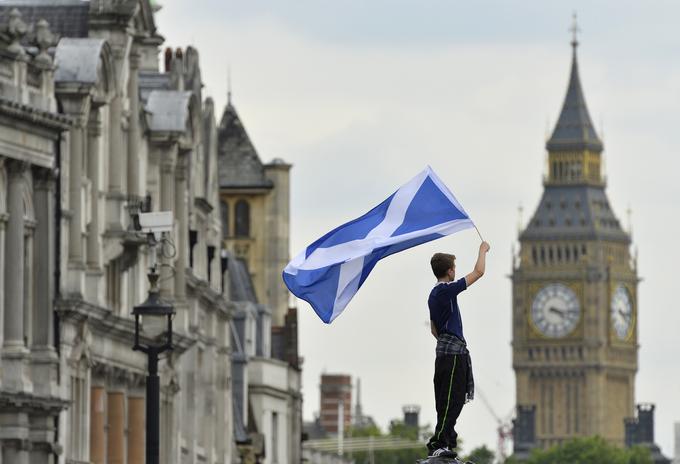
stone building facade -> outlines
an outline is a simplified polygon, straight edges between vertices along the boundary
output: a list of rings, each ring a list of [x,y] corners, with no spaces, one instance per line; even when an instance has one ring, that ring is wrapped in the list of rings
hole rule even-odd
[[[624,419],[634,414],[635,378],[638,365],[637,290],[638,281],[636,259],[630,252],[631,239],[615,215],[605,190],[606,182],[602,172],[603,145],[590,119],[580,81],[577,57],[577,43],[574,38],[572,65],[567,92],[558,122],[547,144],[548,168],[542,197],[533,216],[519,236],[521,249],[513,264],[512,281],[513,366],[516,376],[517,405],[527,414],[517,414],[522,430],[530,430],[538,446],[547,447],[577,436],[598,435],[618,445],[624,445]],[[526,417],[536,422],[529,427],[524,424]]]
[[[55,218],[59,183],[56,175],[64,135],[71,126],[71,120],[57,112],[58,103],[55,94],[55,70],[49,50],[54,44],[53,36],[45,22],[35,24],[33,36],[27,37],[28,27],[17,10],[3,11],[0,21],[0,302],[0,463],[46,463],[59,449],[57,421],[64,415],[69,403],[59,385],[60,362],[59,349],[55,335],[53,303],[56,293],[53,276],[57,268],[56,255]],[[27,53],[26,46],[30,47],[34,53]]]
[[[218,150],[220,205],[222,224],[222,242],[227,262],[231,296],[235,303],[233,351],[234,407],[238,412],[235,419],[236,439],[241,454],[251,462],[258,456],[264,464],[296,464],[302,461],[302,423],[301,360],[298,355],[297,311],[289,306],[289,294],[280,275],[289,259],[289,177],[290,165],[279,159],[263,164],[229,96],[228,102],[218,126]]]
[[[155,28],[153,3],[148,0],[37,0],[0,3],[0,295],[0,464],[69,463],[144,463],[146,356],[131,350],[135,324],[129,312],[147,296],[148,250],[145,237],[132,229],[130,215],[136,211],[174,211],[174,229],[161,248],[161,295],[175,306],[175,350],[161,361],[161,463],[229,463],[235,458],[231,382],[232,316],[236,307],[230,300],[220,255],[222,244],[215,117],[211,99],[203,100],[198,52],[192,48],[165,52],[162,70],[157,59],[164,39]]]

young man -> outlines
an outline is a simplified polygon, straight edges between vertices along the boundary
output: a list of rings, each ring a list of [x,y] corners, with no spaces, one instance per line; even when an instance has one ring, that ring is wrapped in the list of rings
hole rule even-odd
[[[457,434],[453,428],[465,402],[472,400],[474,393],[474,386],[470,356],[463,333],[462,321],[457,300],[457,296],[480,278],[485,273],[485,257],[491,246],[486,242],[481,242],[476,263],[472,272],[459,280],[455,281],[455,255],[436,253],[431,259],[431,266],[437,282],[428,299],[432,333],[437,340],[434,381],[437,421],[434,433],[427,445],[429,455],[456,458]]]

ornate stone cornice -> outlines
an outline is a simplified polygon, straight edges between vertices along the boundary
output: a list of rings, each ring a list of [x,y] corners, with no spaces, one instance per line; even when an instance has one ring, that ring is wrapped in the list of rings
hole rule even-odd
[[[138,389],[143,388],[146,382],[146,373],[145,369],[140,369],[134,370],[126,366],[125,367],[113,364],[109,360],[102,358],[95,358],[91,372],[93,377],[104,381],[107,386],[123,386],[129,389]]]
[[[39,412],[54,415],[68,408],[70,402],[61,398],[55,397],[45,397],[21,392],[17,393],[12,393],[4,391],[0,391],[0,409],[4,412],[16,411],[27,412]]]
[[[34,124],[56,131],[63,131],[69,129],[74,122],[71,118],[61,114],[48,112],[4,98],[0,96],[0,113],[3,113],[15,119]]]
[[[98,336],[116,340],[132,347],[134,336],[134,327],[135,323],[132,317],[122,317],[113,313],[109,309],[92,304],[76,297],[70,298],[61,298],[56,301],[55,309],[63,320],[77,323],[87,320],[89,329]],[[193,345],[194,340],[181,333],[173,332],[173,338],[174,352],[180,354]],[[142,343],[148,344],[154,341],[143,335],[140,336]]]

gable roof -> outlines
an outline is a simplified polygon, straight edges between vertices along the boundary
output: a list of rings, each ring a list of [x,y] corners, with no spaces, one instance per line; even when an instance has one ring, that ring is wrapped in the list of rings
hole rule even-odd
[[[273,182],[265,177],[264,168],[258,154],[245,129],[231,101],[229,101],[224,111],[218,130],[218,150],[219,184],[220,188],[248,188],[259,189],[264,188],[269,189],[273,187]]]

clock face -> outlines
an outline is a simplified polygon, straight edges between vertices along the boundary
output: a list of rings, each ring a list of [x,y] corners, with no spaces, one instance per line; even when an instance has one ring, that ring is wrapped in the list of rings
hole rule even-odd
[[[624,285],[618,285],[614,291],[611,301],[611,313],[612,325],[615,333],[619,339],[624,340],[628,338],[631,329],[633,316],[633,309],[631,299],[628,291]]]
[[[542,288],[535,296],[532,304],[531,313],[532,322],[539,331],[545,336],[553,338],[557,338],[565,336],[571,332],[576,326],[580,318],[580,306],[577,296],[573,290],[563,284],[549,284]]]

